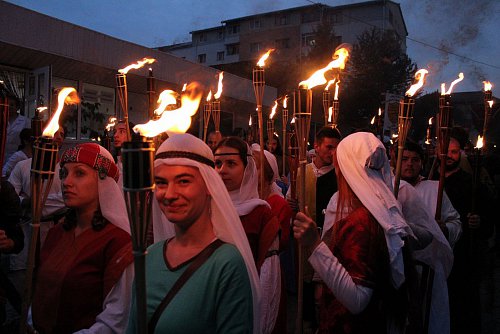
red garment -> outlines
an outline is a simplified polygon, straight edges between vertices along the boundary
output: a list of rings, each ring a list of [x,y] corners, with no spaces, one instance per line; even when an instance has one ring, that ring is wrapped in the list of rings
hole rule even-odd
[[[279,251],[281,252],[287,249],[289,245],[290,233],[290,224],[292,216],[292,211],[288,203],[284,198],[277,194],[273,194],[265,200],[270,204],[272,213],[276,216],[279,222],[281,230]]]
[[[88,229],[75,238],[73,229],[65,231],[60,223],[49,231],[40,256],[40,266],[37,276],[32,307],[34,327],[41,333],[71,333],[92,326],[96,320],[96,316],[103,311],[103,301],[121,276],[124,270],[133,260],[130,235],[109,222],[101,231]]]
[[[268,207],[264,205],[260,205],[255,208],[248,214],[240,217],[241,221],[249,242],[251,248],[258,272],[260,273],[260,269],[265,259],[271,245],[279,231],[279,222]]]
[[[386,317],[381,307],[381,301],[390,282],[389,257],[383,230],[374,218],[366,208],[360,207],[352,212],[351,214],[334,225],[333,231],[325,242],[352,278],[355,284],[370,288],[375,290],[367,307],[359,314],[351,314],[335,297],[325,284],[323,287],[323,294],[320,307],[320,333],[386,333]]]

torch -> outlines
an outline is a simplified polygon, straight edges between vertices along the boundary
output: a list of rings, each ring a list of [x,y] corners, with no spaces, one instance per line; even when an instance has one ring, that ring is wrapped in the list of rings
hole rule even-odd
[[[463,80],[464,76],[463,73],[459,73],[459,78],[453,81],[448,90],[446,92],[444,83],[441,84],[441,94],[439,100],[439,112],[437,116],[437,133],[439,149],[440,165],[440,173],[439,178],[437,202],[435,216],[437,222],[441,221],[441,213],[445,176],[447,155],[452,125],[452,118],[451,91],[455,84]]]
[[[429,71],[422,69],[415,73],[415,77],[418,81],[417,83],[411,86],[409,90],[405,93],[405,97],[400,101],[398,119],[398,152],[395,172],[394,191],[394,196],[398,198],[399,187],[401,175],[402,157],[406,140],[411,124],[413,117],[413,112],[415,101],[413,97],[416,92],[423,86],[425,76]]]
[[[212,103],[212,117],[213,117],[217,140],[219,140],[221,136],[220,131],[220,117],[221,109],[220,100],[219,100],[222,92],[223,84],[222,86],[223,74],[225,72],[220,72],[219,77],[218,85],[218,89],[216,93],[214,95],[214,100]]]
[[[277,100],[276,100],[274,105],[272,108],[271,112],[267,121],[267,125],[268,141],[272,141],[270,140],[273,139],[274,135],[274,120],[273,118],[276,113],[277,106],[278,106]]]
[[[155,78],[153,75],[153,69],[149,67],[149,75],[147,79],[147,84],[148,106],[148,116],[149,120],[154,118],[154,114],[156,95],[156,89]]]
[[[332,128],[337,128],[338,126],[339,106],[339,101],[338,97],[339,91],[339,85],[340,81],[337,80],[335,84],[335,89],[334,100],[332,105],[329,110],[329,117],[328,121]]]
[[[75,89],[71,87],[65,87],[59,92],[58,99],[58,106],[56,112],[47,126],[44,130],[41,137],[37,138],[34,144],[31,168],[31,192],[32,226],[31,237],[28,252],[24,295],[22,309],[20,328],[20,333],[26,333],[28,308],[31,303],[33,280],[36,253],[39,235],[41,215],[53,181],[59,148],[57,144],[53,142],[53,137],[59,128],[58,122],[65,103],[72,104],[80,102]]]
[[[0,95],[0,166],[3,166],[4,163],[5,153],[6,138],[7,126],[9,110],[9,104],[8,97],[3,95]]]
[[[377,133],[379,133],[381,142],[384,143],[384,121],[381,108],[378,109],[377,126]]]
[[[287,99],[289,98],[285,94],[282,105],[283,106],[282,115],[282,147],[287,148],[287,128],[288,118]],[[285,169],[286,163],[286,156],[285,152],[283,152],[282,157],[282,171],[283,175],[286,175],[286,167]]]
[[[265,63],[271,52],[275,49],[270,49],[260,58],[252,72],[253,76],[253,81],[252,79],[256,99],[258,119],[259,141],[260,147],[262,148],[260,151],[260,170],[263,171],[264,169],[264,143],[263,124],[262,103],[264,92],[265,81],[264,70]],[[259,197],[263,199],[264,179],[264,173],[260,173],[259,181],[260,185],[260,192]]]
[[[111,149],[111,140],[112,136],[111,133],[112,129],[116,124],[117,120],[116,117],[111,116],[111,117],[108,118],[108,123],[105,127],[104,132],[104,136],[103,145],[109,152]]]
[[[123,185],[128,213],[131,227],[131,234],[134,257],[135,280],[138,329],[138,333],[147,333],[147,308],[146,291],[145,262],[147,243],[147,233],[150,220],[154,185],[153,163],[155,150],[153,142],[149,139],[166,132],[170,134],[175,133],[185,133],[191,125],[191,118],[196,112],[200,103],[201,93],[193,93],[198,86],[191,84],[181,96],[181,106],[173,110],[167,110],[167,106],[176,104],[176,97],[177,93],[170,90],[163,91],[159,97],[160,106],[155,110],[155,114],[160,116],[157,120],[151,120],[145,124],[136,125],[133,130],[141,135],[140,139],[125,142],[122,150],[123,172]]]
[[[118,94],[120,109],[117,105],[116,113],[116,117],[121,120],[123,120],[126,126],[127,140],[129,141],[131,137],[130,134],[129,124],[128,117],[128,100],[127,81],[126,76],[128,72],[132,69],[137,69],[141,68],[146,64],[151,64],[156,60],[149,58],[143,58],[143,60],[139,61],[135,64],[132,64],[122,69],[119,69],[116,75],[116,82],[117,96]]]
[[[324,123],[326,127],[329,123],[329,119],[331,119],[331,117],[329,117],[331,100],[329,88],[335,81],[335,79],[332,80],[330,80],[323,91],[323,97],[322,101],[323,103],[324,119]]]
[[[212,93],[210,89],[208,96],[207,94],[206,102],[204,105],[203,118],[204,122],[203,141],[206,142],[206,140],[208,129],[212,108],[212,101],[211,103]]]
[[[487,132],[489,128],[489,121],[492,115],[492,108],[493,104],[492,93],[492,84],[488,81],[484,81],[484,106],[485,110],[484,115],[483,136],[483,137],[486,142],[487,136]],[[487,146],[483,146],[483,150],[487,151]]]

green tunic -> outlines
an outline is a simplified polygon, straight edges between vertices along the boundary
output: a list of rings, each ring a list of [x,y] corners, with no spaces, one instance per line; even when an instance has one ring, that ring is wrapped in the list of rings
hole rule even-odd
[[[236,248],[229,244],[222,244],[211,256],[191,277],[176,295],[162,314],[158,322],[155,333],[252,333],[253,321],[252,291],[246,267],[242,257]],[[148,310],[148,322],[155,310],[176,281],[187,268],[191,262],[184,263],[175,268],[169,267],[164,256],[165,241],[154,244],[149,248],[146,263],[147,306]],[[128,333],[136,334],[136,310],[134,294],[129,322]]]

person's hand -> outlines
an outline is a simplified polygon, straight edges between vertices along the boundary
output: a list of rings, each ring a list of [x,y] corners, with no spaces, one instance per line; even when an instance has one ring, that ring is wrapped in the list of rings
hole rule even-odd
[[[287,177],[283,175],[284,176],[280,176],[282,177],[280,178],[283,183],[287,186],[289,185],[289,181]]]
[[[0,251],[1,251],[6,253],[10,251],[14,248],[14,241],[8,237],[4,230],[0,230]]]
[[[291,198],[287,198],[287,201],[292,211],[294,216],[299,212],[299,206],[298,199]]]
[[[480,226],[480,216],[476,214],[469,213],[467,216],[468,220],[468,225],[470,229],[478,229]]]
[[[301,245],[308,248],[315,249],[317,245],[321,242],[317,227],[314,221],[308,216],[302,212],[298,212],[294,220],[294,224],[293,229],[295,238],[300,241]],[[306,208],[306,214],[307,212],[307,206]]]

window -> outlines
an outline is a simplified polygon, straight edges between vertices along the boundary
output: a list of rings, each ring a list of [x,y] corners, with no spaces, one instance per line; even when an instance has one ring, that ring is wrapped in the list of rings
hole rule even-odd
[[[255,19],[250,22],[250,29],[253,29],[251,30],[262,28],[262,22],[260,18],[256,19]]]
[[[227,55],[235,55],[239,54],[239,44],[230,44],[226,46],[226,49]]]
[[[222,31],[218,31],[218,32],[217,36],[218,40],[222,40],[224,37],[224,32]]]
[[[223,51],[219,51],[221,52],[217,52],[217,61],[222,61],[224,60],[224,56],[225,52]]]
[[[251,43],[250,46],[250,52],[252,53],[256,53],[260,51],[262,47],[261,44],[262,43],[257,42],[255,43]]]
[[[305,23],[316,22],[320,20],[320,12],[318,11],[312,11],[308,12],[302,13],[302,23]]]
[[[307,34],[302,34],[302,47],[313,47],[315,44],[315,38],[316,38],[314,33],[305,33]]]
[[[343,16],[341,12],[333,12],[330,17],[331,23],[335,25],[335,24],[339,24],[343,22]]]
[[[238,25],[232,25],[227,27],[228,33],[228,34],[232,35],[230,34],[238,34],[240,31],[240,26]]]
[[[199,54],[198,57],[198,62],[201,63],[205,63],[206,61],[206,54]]]
[[[207,34],[205,33],[201,33],[199,36],[199,42],[206,42],[208,38],[207,39]]]
[[[281,49],[286,49],[290,48],[290,39],[288,38],[284,38],[286,39],[279,39],[275,41],[276,48]]]
[[[277,15],[275,18],[275,25],[287,25],[289,22],[289,18],[287,14],[280,14],[282,15]]]

